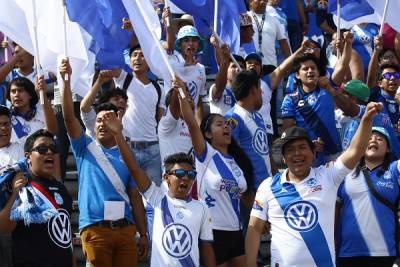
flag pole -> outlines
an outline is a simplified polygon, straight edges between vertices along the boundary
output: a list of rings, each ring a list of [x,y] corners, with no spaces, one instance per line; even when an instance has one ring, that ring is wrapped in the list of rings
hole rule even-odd
[[[340,29],[341,9],[340,0],[337,0],[337,31],[336,35],[337,34],[336,38],[340,44]],[[341,55],[340,54],[340,47],[338,47],[337,50],[337,58],[339,59]]]
[[[66,5],[65,0],[61,0],[62,7],[63,13],[63,45],[64,55],[67,59],[68,57],[68,52],[67,39],[67,35],[66,18]],[[68,81],[69,77],[68,78],[68,73],[66,73],[65,76],[64,80],[67,81]]]
[[[169,27],[171,26],[170,17],[169,15],[166,19],[166,26]],[[170,7],[170,3],[169,0],[165,0],[164,4],[165,6],[165,8],[169,8]]]
[[[209,29],[214,35],[216,37],[219,44],[220,45],[224,44],[223,40],[220,37],[210,26]],[[236,66],[239,70],[240,71],[242,71],[242,69],[237,61],[233,56],[231,52],[230,55],[230,57],[232,61]]]
[[[42,74],[41,65],[40,65],[39,46],[38,41],[37,26],[37,22],[36,5],[36,1],[34,0],[32,0],[33,14],[33,24],[34,36],[35,50],[35,54],[37,54],[33,57],[35,58],[36,70],[37,76],[43,75]],[[44,94],[43,90],[40,90],[39,92],[40,104],[43,105],[44,105]]]
[[[5,62],[8,62],[8,43],[7,45],[4,49],[4,56]],[[7,37],[5,34],[4,37],[3,42],[7,43]]]
[[[379,36],[382,36],[383,33],[384,23],[386,19],[388,6],[389,2],[389,0],[386,0],[384,8],[383,16],[382,17],[381,24],[379,32]]]
[[[214,25],[213,29],[216,34],[218,31],[218,0],[215,0],[214,3],[214,23],[213,27]]]

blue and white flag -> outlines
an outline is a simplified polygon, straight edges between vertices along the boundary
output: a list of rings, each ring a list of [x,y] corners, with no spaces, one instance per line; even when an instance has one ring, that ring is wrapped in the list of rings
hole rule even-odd
[[[100,69],[105,69],[126,68],[123,53],[124,49],[128,46],[132,34],[121,28],[123,18],[129,16],[121,0],[88,0],[84,1],[78,0],[65,0],[69,17],[72,21],[76,22],[91,36],[92,40],[89,50],[96,54],[96,60],[99,65]]]
[[[231,47],[231,51],[235,54],[239,51],[240,43],[240,27],[239,14],[246,11],[246,8],[243,1],[239,0],[234,1],[232,0],[218,0],[218,21],[217,32],[223,41]],[[215,0],[171,0],[176,6],[187,13],[192,15],[194,19],[195,25],[201,35],[208,36],[212,33],[207,29],[214,26],[214,10]]]
[[[400,1],[398,0],[389,0],[385,22],[386,23],[387,23],[398,32],[400,32],[400,20],[399,16],[400,8]],[[370,5],[375,11],[375,13],[379,14],[382,18],[384,12],[385,0],[367,0]]]
[[[344,29],[348,29],[355,25],[362,23],[371,23],[380,24],[380,17],[375,11],[369,4],[366,0],[340,0],[341,9],[340,12],[341,20],[340,24],[340,28]],[[328,12],[334,14],[333,18],[337,26],[337,0],[329,0],[328,5]],[[380,2],[384,5],[384,0]]]

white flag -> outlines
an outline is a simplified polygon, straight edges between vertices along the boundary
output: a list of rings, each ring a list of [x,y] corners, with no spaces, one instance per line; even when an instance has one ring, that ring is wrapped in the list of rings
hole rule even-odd
[[[400,20],[399,16],[400,6],[400,1],[398,0],[389,0],[388,8],[387,11],[387,15],[385,21],[387,23],[398,32],[400,32]],[[377,13],[382,17],[384,12],[385,0],[367,0],[368,2],[375,11]]]

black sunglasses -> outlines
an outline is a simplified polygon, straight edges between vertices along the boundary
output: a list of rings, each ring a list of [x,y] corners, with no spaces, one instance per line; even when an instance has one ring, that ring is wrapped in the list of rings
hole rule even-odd
[[[59,152],[59,150],[57,146],[53,145],[47,146],[49,145],[39,145],[39,146],[32,148],[30,152],[35,151],[42,155],[46,154],[50,149],[51,153],[55,154]]]
[[[197,172],[195,170],[191,170],[175,169],[170,171],[166,173],[170,175],[172,175],[171,174],[175,176],[180,179],[182,179],[186,174],[189,179],[194,180],[196,178]]]

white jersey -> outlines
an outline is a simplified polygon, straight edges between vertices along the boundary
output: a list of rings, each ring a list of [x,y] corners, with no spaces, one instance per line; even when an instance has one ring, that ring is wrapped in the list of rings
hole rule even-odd
[[[231,89],[227,87],[223,90],[222,94],[219,98],[213,99],[212,97],[212,93],[214,89],[215,91],[215,84],[213,84],[210,88],[209,97],[210,101],[209,102],[210,109],[210,113],[216,113],[221,115],[224,116],[226,112],[230,110],[234,105],[236,102],[234,95]]]
[[[242,171],[233,158],[234,157],[223,155],[206,142],[206,148],[203,155],[196,155],[197,184],[199,199],[206,203],[211,213],[213,223],[212,225],[213,229],[228,231],[236,231],[241,229],[240,214],[240,196],[247,188],[246,181]]]
[[[145,85],[135,77],[133,77],[126,91],[128,98],[128,107],[122,121],[124,126],[125,132],[131,141],[157,141],[157,137],[156,126],[157,128],[156,114],[158,98],[158,93],[156,88],[151,82]],[[115,81],[121,89],[127,75],[126,71],[122,73]],[[165,108],[165,96],[164,91],[160,85],[161,89],[160,103],[159,101],[158,107]]]
[[[199,96],[203,96],[207,95],[206,82],[206,74],[204,65],[198,63],[194,65],[185,66],[186,63],[175,60],[170,60],[171,65],[173,69],[177,76],[185,82],[189,89],[190,94],[196,106],[198,105]],[[164,83],[164,87],[167,93],[171,88],[171,81],[166,80]]]
[[[12,115],[11,120],[12,125],[13,129],[12,128],[11,142],[17,142],[23,145],[24,145],[27,137],[31,134],[38,130],[46,128],[44,112],[43,109],[38,107],[36,110],[36,114],[35,115],[32,119],[28,121],[24,119],[24,118],[20,116],[16,116]]]
[[[273,134],[273,127],[271,115],[271,105],[272,91],[269,85],[264,80],[260,80],[262,93],[262,106],[260,110],[258,112],[262,115],[265,125],[267,133],[272,134]]]
[[[5,167],[3,166],[11,165],[20,159],[24,158],[24,154],[23,145],[19,143],[13,142],[11,142],[8,146],[0,148],[0,168]]]
[[[302,181],[298,183],[292,183],[286,180],[288,169],[264,181],[258,189],[253,207],[250,215],[271,223],[271,266],[292,266],[301,267],[322,266],[326,267],[335,266],[334,223],[335,206],[338,188],[346,175],[350,172],[340,160],[315,168],[311,168],[310,174]]]
[[[152,239],[153,241],[151,255],[151,266],[156,267],[162,266],[167,267],[199,266],[199,240],[207,242],[213,241],[213,235],[211,227],[211,219],[207,207],[199,201],[193,199],[187,200],[183,200],[172,198],[164,190],[152,183],[152,184],[143,195],[154,208],[153,235]]]
[[[159,144],[162,163],[166,157],[172,154],[181,152],[185,153],[189,153],[192,148],[192,143],[189,130],[185,122],[181,118],[175,119],[172,115],[169,108],[168,108],[166,113],[161,119],[158,126],[158,130]]]

